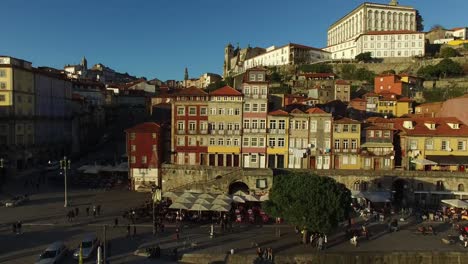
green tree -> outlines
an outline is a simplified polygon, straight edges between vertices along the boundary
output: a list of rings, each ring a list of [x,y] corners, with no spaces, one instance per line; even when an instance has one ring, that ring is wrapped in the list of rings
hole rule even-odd
[[[458,52],[454,49],[450,47],[445,47],[440,50],[440,57],[445,58],[449,58],[458,56]]]
[[[280,87],[273,87],[269,88],[269,93],[272,94],[290,94],[291,92],[291,88],[286,86],[282,86]]]
[[[440,72],[437,66],[435,65],[429,65],[425,67],[422,67],[418,70],[417,75],[422,77],[426,79],[438,78],[440,74]]]
[[[355,56],[355,58],[357,61],[368,62],[372,61],[372,59],[371,52],[363,52],[365,53],[361,53]]]
[[[317,73],[333,73],[333,69],[332,65],[323,63],[320,63],[316,64],[304,65],[300,66],[300,71],[304,72]]]
[[[423,23],[424,21],[419,11],[420,10],[416,10],[416,30],[421,32],[424,31],[424,27]]]
[[[351,193],[344,185],[336,182],[333,178],[327,177],[323,177],[310,173],[302,173],[294,172],[275,177],[272,189],[270,193],[270,200],[266,202],[265,209],[270,215],[283,218],[289,223],[295,225],[317,232],[329,233],[338,226],[339,222],[346,220],[349,216],[351,211]]]
[[[437,64],[437,67],[440,73],[440,76],[443,77],[458,76],[463,74],[463,70],[462,66],[458,63],[450,59],[446,58]]]
[[[352,79],[354,79],[356,70],[356,66],[353,64],[343,64],[343,65],[341,68],[341,78],[349,80]]]
[[[272,82],[276,82],[278,83],[282,81],[281,79],[281,75],[278,72],[274,71],[270,76],[270,81]]]
[[[369,83],[373,83],[376,75],[375,73],[371,71],[364,68],[360,68],[356,70],[355,75],[355,79],[363,81],[367,81]]]

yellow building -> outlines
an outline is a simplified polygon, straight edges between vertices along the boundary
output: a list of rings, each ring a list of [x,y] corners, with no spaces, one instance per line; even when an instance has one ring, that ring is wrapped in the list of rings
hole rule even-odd
[[[336,169],[360,169],[360,160],[359,156],[360,150],[361,124],[359,121],[354,120],[347,118],[340,118],[333,121],[333,149],[332,151],[334,155],[333,166]]]
[[[240,159],[242,134],[241,130],[242,120],[243,94],[231,87],[226,86],[209,93],[210,98],[208,104],[208,127],[209,131],[208,142],[208,148],[209,164],[217,166],[242,166]]]
[[[400,117],[404,115],[412,113],[412,100],[408,98],[398,98],[398,96],[389,92],[388,94],[380,94],[377,105],[377,112],[385,115],[387,114],[391,116]]]
[[[468,152],[467,148],[468,136],[468,126],[455,117],[433,118],[417,118],[393,119],[396,128],[401,129],[400,139],[402,162],[402,166],[407,169],[414,170],[432,170],[455,171],[466,171],[468,164]]]
[[[20,170],[32,166],[33,157],[34,131],[34,117],[35,113],[34,96],[34,76],[31,63],[23,60],[5,56],[0,58],[0,118],[7,121],[0,124],[0,145],[4,146],[0,152],[1,157],[9,161],[9,167],[14,170],[18,169]]]
[[[267,160],[268,168],[285,168],[288,166],[289,148],[288,144],[289,140],[289,136],[288,135],[290,127],[289,117],[289,113],[283,110],[276,110],[268,114],[267,129],[268,127],[267,142],[268,145],[267,150]]]

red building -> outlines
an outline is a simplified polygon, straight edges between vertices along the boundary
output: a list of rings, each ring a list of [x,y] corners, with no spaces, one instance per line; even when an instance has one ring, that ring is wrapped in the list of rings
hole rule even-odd
[[[127,154],[129,161],[129,176],[133,190],[143,190],[150,191],[152,185],[162,186],[161,185],[160,169],[162,161],[162,137],[162,130],[159,124],[151,122],[145,122],[147,123],[142,123],[126,130]]]
[[[385,93],[393,93],[398,95],[402,95],[403,88],[403,84],[401,80],[401,77],[397,75],[383,75],[375,77],[374,86],[374,92],[378,94]]]
[[[195,87],[191,87],[180,90],[173,95],[172,108],[172,126],[171,130],[172,140],[172,145],[171,149],[173,154],[172,161],[174,164],[201,165],[201,155],[208,153],[208,101],[209,97],[207,93],[200,89]]]

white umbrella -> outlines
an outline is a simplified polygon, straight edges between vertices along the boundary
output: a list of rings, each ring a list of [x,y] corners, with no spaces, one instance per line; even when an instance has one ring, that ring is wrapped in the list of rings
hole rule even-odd
[[[207,206],[200,204],[193,204],[190,208],[189,210],[192,211],[209,211],[209,206]]]
[[[234,195],[242,196],[246,196],[249,194],[240,190],[239,190],[235,192]]]
[[[238,203],[245,203],[244,197],[243,199],[241,196],[234,195],[232,201]]]
[[[225,200],[221,199],[216,199],[211,203],[214,205],[230,205],[230,201]]]
[[[184,193],[179,196],[179,197],[186,198],[193,198],[193,199],[197,198],[196,194],[195,194],[188,192],[184,192]]]
[[[179,197],[175,199],[174,202],[177,203],[181,203],[190,204],[194,202],[196,200],[193,198]]]
[[[190,204],[182,203],[174,203],[170,205],[169,208],[172,209],[185,209],[185,210],[189,209],[191,205]]]
[[[230,210],[231,206],[224,205],[220,205],[217,204],[213,205],[210,209],[211,211],[222,212],[228,212]]]
[[[269,200],[269,194],[267,194],[262,196],[261,196],[259,200],[261,201],[265,201]]]
[[[216,196],[216,199],[230,200],[233,198],[229,195],[224,194],[220,194]]]
[[[206,199],[204,198],[213,199],[214,197],[214,196],[210,194],[206,193],[201,193],[203,194],[198,195],[198,198],[202,198]]]
[[[243,198],[247,201],[254,202],[256,202],[260,201],[259,198],[254,195],[249,195],[251,194],[247,195]]]
[[[468,203],[458,199],[451,199],[447,200],[441,200],[441,202],[442,202],[449,205],[453,207],[465,209],[468,208]]]
[[[213,199],[208,199],[198,198],[194,203],[196,204],[209,205],[207,206],[211,205],[211,201],[212,203]]]
[[[178,198],[180,194],[174,192],[168,191],[169,192],[164,192],[162,195],[162,197],[174,199],[177,199]]]

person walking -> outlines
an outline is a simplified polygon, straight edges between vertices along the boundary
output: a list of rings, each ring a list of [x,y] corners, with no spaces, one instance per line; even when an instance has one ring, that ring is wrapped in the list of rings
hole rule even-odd
[[[323,236],[321,235],[318,237],[317,248],[320,252],[323,248]]]
[[[96,213],[97,213],[95,204],[93,207],[93,217],[96,217]]]

